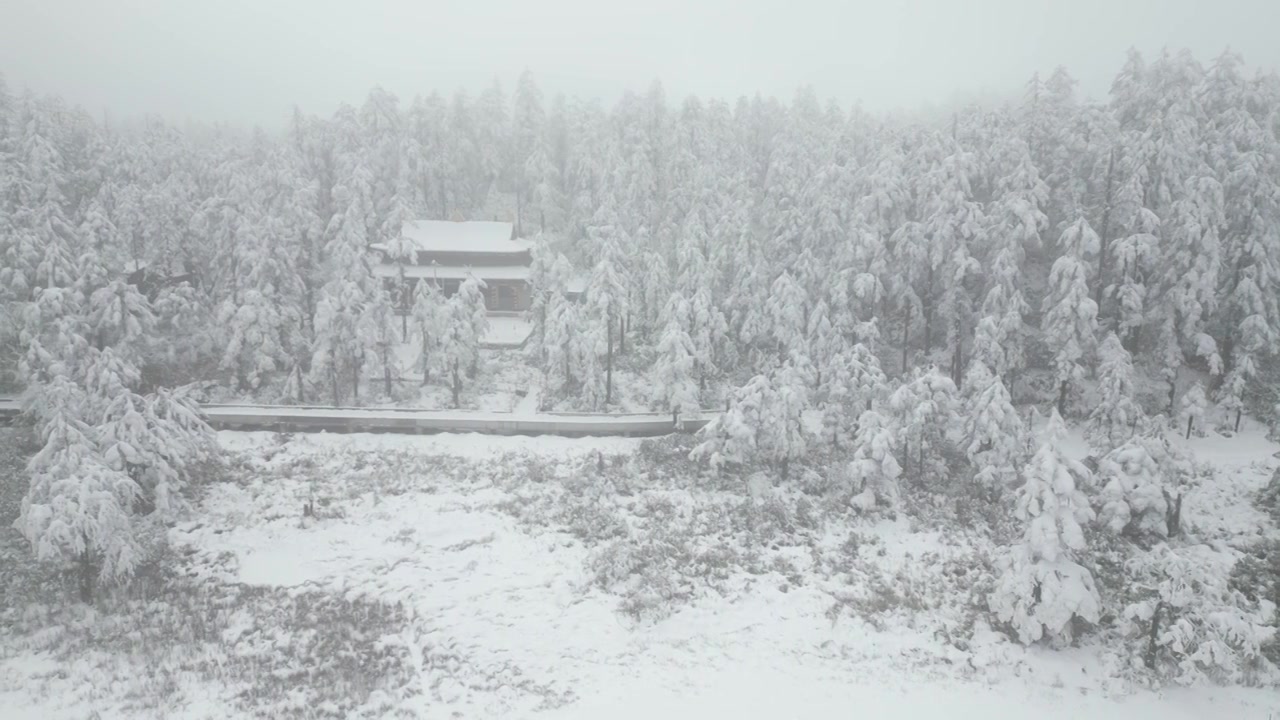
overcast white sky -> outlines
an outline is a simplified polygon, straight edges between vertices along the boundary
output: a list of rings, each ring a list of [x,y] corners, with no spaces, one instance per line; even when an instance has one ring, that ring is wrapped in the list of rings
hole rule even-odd
[[[1230,45],[1254,67],[1280,67],[1280,0],[897,0],[829,2],[810,0],[633,0],[624,4],[598,0],[223,0],[9,0],[0,14],[0,68],[11,88],[58,94],[96,114],[106,109],[114,115],[159,113],[172,118],[282,126],[295,103],[308,112],[328,114],[341,101],[357,103],[378,83],[407,100],[417,93],[465,87],[474,93],[497,77],[509,91],[522,69],[531,68],[545,92],[615,99],[623,89],[642,90],[661,78],[672,102],[687,94],[733,98],[758,91],[789,99],[799,85],[812,84],[821,96],[862,103],[868,110],[915,109],[965,96],[1017,92],[1032,72],[1066,65],[1087,95],[1102,96],[1131,45],[1150,57],[1162,47],[1190,48],[1206,63]]]

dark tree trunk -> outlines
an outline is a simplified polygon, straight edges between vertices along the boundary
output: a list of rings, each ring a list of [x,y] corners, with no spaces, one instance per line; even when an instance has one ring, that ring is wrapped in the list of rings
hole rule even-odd
[[[619,318],[619,345],[618,350],[619,354],[626,354],[626,349],[625,340],[627,329],[627,324],[625,318]]]
[[[1168,537],[1173,538],[1181,535],[1181,527],[1180,523],[1183,494],[1179,493],[1175,499],[1167,490],[1161,490],[1166,502],[1166,525]]]
[[[1145,654],[1144,661],[1148,669],[1155,669],[1158,644],[1159,631],[1164,605],[1163,601],[1158,601],[1153,614],[1148,634],[1148,644]]]
[[[389,398],[392,393],[392,377],[390,363],[390,349],[384,351],[383,363],[384,367],[384,385],[385,393]]]
[[[1186,432],[1185,435],[1185,439],[1189,440],[1192,432],[1194,419],[1193,417],[1189,416],[1187,422]]]
[[[961,335],[957,333],[957,340],[955,352],[953,356],[952,371],[952,377],[953,381],[958,388],[962,384],[963,363],[963,339]]]
[[[82,603],[89,604],[93,602],[97,574],[95,564],[90,550],[86,548],[79,556],[78,563],[79,596]]]
[[[1097,308],[1097,315],[1100,320],[1103,316],[1103,298],[1109,261],[1110,239],[1110,217],[1112,208],[1113,181],[1115,161],[1115,150],[1111,149],[1109,156],[1105,187],[1104,206],[1099,235],[1100,242],[1095,301]]]
[[[1236,415],[1234,425],[1234,430],[1237,434],[1239,432],[1241,423],[1242,415],[1242,408],[1237,408]]]
[[[924,334],[922,344],[922,348],[927,358],[931,348],[931,329],[934,310],[932,299],[933,281],[934,270],[930,264],[927,277],[927,293],[924,306]]]
[[[1059,414],[1065,416],[1065,410],[1069,387],[1068,382],[1064,381],[1060,384],[1059,394],[1057,404]]]
[[[912,313],[909,303],[906,308],[903,322],[902,345],[902,359],[901,363],[904,376],[907,372],[909,332]]]
[[[340,403],[339,387],[338,370],[336,360],[336,353],[331,350],[330,353],[330,363],[331,361],[329,376],[330,374],[332,397],[334,407],[338,407]]]
[[[607,321],[607,344],[606,367],[606,391],[605,406],[612,404],[612,387],[613,365],[613,326],[611,321]]]

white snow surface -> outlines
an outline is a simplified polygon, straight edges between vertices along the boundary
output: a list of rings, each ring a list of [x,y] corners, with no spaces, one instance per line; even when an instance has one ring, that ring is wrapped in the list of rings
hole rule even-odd
[[[788,587],[773,574],[741,579],[726,596],[709,592],[661,621],[637,623],[617,611],[618,598],[590,583],[586,568],[591,548],[555,526],[533,530],[498,508],[514,496],[497,478],[473,477],[469,483],[427,475],[406,492],[381,493],[343,484],[354,451],[399,452],[427,456],[447,455],[477,461],[533,455],[558,459],[631,454],[640,441],[617,438],[576,439],[471,435],[402,436],[386,435],[297,436],[284,445],[270,433],[221,433],[226,447],[249,453],[263,474],[245,484],[223,483],[208,487],[195,519],[170,531],[170,540],[218,580],[404,603],[413,618],[394,641],[414,648],[422,690],[399,707],[405,717],[440,718],[760,718],[869,718],[1175,720],[1210,717],[1263,719],[1280,713],[1280,698],[1265,691],[1230,687],[1138,691],[1115,678],[1114,660],[1092,650],[1024,649],[992,631],[979,631],[965,652],[904,621],[876,627],[846,616],[830,620],[831,598],[816,581]],[[87,706],[27,695],[19,681],[22,672],[58,672],[35,656],[0,661],[0,718],[83,718]],[[297,505],[308,491],[307,481],[273,471],[303,457],[315,457],[331,491],[344,492],[342,515],[300,524]],[[948,557],[948,544],[935,532],[910,532],[902,521],[880,523],[866,530],[883,540],[888,562],[908,567],[926,552]],[[1232,467],[1269,463],[1275,447],[1255,431],[1227,440],[1192,442],[1193,450]],[[173,717],[227,717],[232,711],[211,692],[205,698],[197,697]],[[422,655],[422,647],[444,650],[464,660],[446,672]]]
[[[513,240],[513,224],[508,222],[484,221],[415,220],[404,223],[402,233],[419,251],[428,252],[516,253],[526,251],[529,246],[525,241]]]

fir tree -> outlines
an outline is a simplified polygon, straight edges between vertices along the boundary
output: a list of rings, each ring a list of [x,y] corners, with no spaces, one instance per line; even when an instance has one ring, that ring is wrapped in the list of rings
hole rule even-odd
[[[1077,484],[1088,477],[1088,471],[1081,464],[1066,457],[1060,448],[1066,427],[1056,409],[1051,416],[1041,445],[1024,470],[1025,484],[1018,490],[1015,517],[1025,525],[1021,543],[1010,548],[999,580],[988,601],[999,620],[1012,626],[1021,642],[1029,644],[1042,640],[1069,641],[1072,636],[1072,624],[1075,617],[1087,622],[1098,622],[1101,603],[1091,573],[1076,560],[1086,548],[1082,525],[1094,516]]]

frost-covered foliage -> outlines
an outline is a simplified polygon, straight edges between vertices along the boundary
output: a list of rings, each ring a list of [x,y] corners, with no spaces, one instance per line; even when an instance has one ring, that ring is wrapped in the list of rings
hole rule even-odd
[[[903,466],[903,474],[918,481],[946,479],[949,475],[944,454],[951,449],[950,431],[960,424],[960,405],[957,388],[952,380],[933,367],[916,374],[893,391],[886,402],[886,407],[896,428],[900,428],[898,439],[901,444],[899,456]]]
[[[714,469],[719,470],[727,465],[738,466],[761,462],[777,467],[785,479],[791,462],[803,456],[808,446],[808,434],[803,421],[803,414],[808,406],[808,394],[802,375],[794,366],[787,365],[767,375],[758,375],[733,392],[726,410],[700,431],[701,442],[691,453],[692,458],[706,462]]]
[[[1085,424],[1085,436],[1093,447],[1105,452],[1122,444],[1137,432],[1144,416],[1136,398],[1134,372],[1129,352],[1125,350],[1116,334],[1111,332],[1099,347],[1098,390],[1098,399]]]
[[[110,466],[115,454],[104,457],[99,448],[99,431],[80,418],[88,401],[82,391],[66,378],[56,377],[41,389],[44,400],[39,436],[43,446],[28,464],[32,484],[22,503],[22,514],[16,524],[39,559],[78,568],[82,598],[91,600],[95,582],[127,578],[141,560],[143,549],[130,517],[142,490],[126,470]]]
[[[1230,561],[1207,545],[1176,546],[1160,545],[1128,564],[1134,583],[1140,590],[1140,598],[1122,608],[1120,627],[1129,640],[1135,664],[1140,662],[1161,676],[1187,686],[1204,682],[1241,684],[1275,683],[1280,676],[1275,665],[1263,655],[1262,647],[1275,636],[1274,603],[1247,595],[1231,582]]]
[[[1207,409],[1207,400],[1203,385],[1197,382],[1185,391],[1179,401],[1179,407],[1177,417],[1179,428],[1185,428],[1185,436],[1188,440],[1193,433],[1200,437],[1204,437],[1204,420]]]
[[[1057,405],[1059,413],[1067,413],[1069,398],[1085,375],[1086,357],[1092,352],[1095,341],[1097,307],[1089,292],[1086,257],[1097,250],[1099,239],[1083,216],[1070,225],[1063,233],[1060,242],[1064,254],[1054,262],[1049,278],[1049,291],[1045,298],[1043,326],[1046,344],[1054,351],[1054,375],[1058,388]]]
[[[1025,526],[1021,541],[1008,549],[1001,576],[989,599],[989,605],[1000,622],[1008,624],[1025,645],[1043,640],[1054,642],[1069,641],[1073,636],[1073,623],[1078,620],[1091,623],[1098,622],[1101,603],[1092,575],[1078,560],[1086,548],[1083,525],[1094,517],[1087,499],[1077,484],[1088,478],[1088,470],[1081,464],[1068,458],[1060,448],[1066,429],[1056,410],[1051,416],[1040,447],[1024,469],[1025,484],[1018,489],[1015,516]]]
[[[833,343],[825,371],[822,375],[820,391],[826,396],[822,405],[823,415],[823,439],[837,448],[848,443],[856,432],[858,419],[863,412],[870,410],[874,402],[883,399],[887,392],[887,380],[882,370],[878,359],[863,341],[848,345],[838,338]]]
[[[468,278],[446,304],[439,333],[439,345],[440,365],[451,390],[453,406],[460,407],[464,376],[472,375],[479,360],[480,340],[488,322],[484,315],[484,301],[479,280]]]
[[[895,428],[891,427],[885,417],[875,410],[869,409],[860,416],[853,448],[853,456],[848,464],[847,471],[853,494],[851,505],[864,513],[878,506],[891,506],[897,502],[899,494],[898,480],[901,474],[901,468],[894,454],[898,445]]]
[[[1149,451],[1146,444],[1137,439],[1132,439],[1107,453],[1100,459],[1096,476],[1100,488],[1098,522],[1112,533],[1139,536],[1151,534],[1161,537],[1168,536],[1166,517],[1165,483],[1159,464]]]
[[[1025,432],[1022,421],[1001,379],[991,373],[982,361],[974,361],[966,375],[964,389],[966,397],[963,422],[963,450],[976,470],[975,481],[984,486],[999,488],[1011,486],[1021,463]]]
[[[695,352],[692,341],[685,329],[688,323],[688,306],[683,297],[677,293],[672,295],[664,312],[666,321],[656,348],[658,356],[654,366],[654,395],[662,408],[678,413],[691,413],[699,410],[698,388],[695,379]]]

